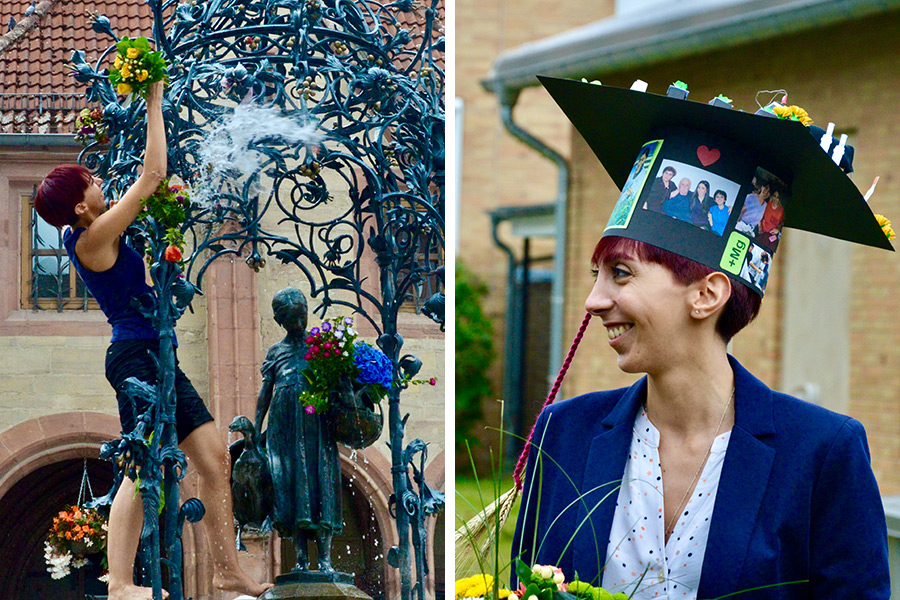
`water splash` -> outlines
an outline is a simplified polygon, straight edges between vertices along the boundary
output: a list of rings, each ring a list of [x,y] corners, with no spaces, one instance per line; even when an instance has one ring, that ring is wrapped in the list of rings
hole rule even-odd
[[[240,187],[248,176],[258,172],[268,157],[259,148],[288,146],[292,147],[303,146],[309,151],[314,152],[323,140],[318,123],[311,118],[290,116],[271,106],[260,106],[253,103],[241,103],[233,111],[226,114],[215,124],[199,145],[197,154],[199,174],[193,185],[193,200],[201,206],[208,207],[221,200],[218,194],[231,192],[240,196]],[[260,194],[269,191],[257,180],[253,193]]]

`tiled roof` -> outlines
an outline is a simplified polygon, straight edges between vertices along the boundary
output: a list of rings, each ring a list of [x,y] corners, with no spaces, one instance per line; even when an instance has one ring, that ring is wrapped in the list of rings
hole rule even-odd
[[[93,64],[113,41],[107,36],[95,32],[90,28],[88,10],[109,17],[113,30],[120,36],[149,36],[152,32],[152,18],[150,8],[143,0],[61,0],[46,19],[23,40],[0,56],[0,133],[38,132],[43,133],[71,132],[76,111],[85,106],[84,85],[74,80],[66,66],[74,50],[83,50],[89,63]],[[10,18],[21,20],[31,0],[0,0],[0,31],[5,31]],[[399,14],[401,23],[413,31],[420,31],[424,23],[424,7],[413,12]],[[434,36],[443,35],[444,1],[440,0]],[[443,55],[435,58],[443,65]]]
[[[78,110],[86,105],[83,94],[85,86],[74,80],[66,66],[73,50],[83,50],[89,62],[93,62],[113,41],[108,37],[94,32],[89,25],[88,9],[109,17],[113,28],[119,35],[150,35],[152,24],[150,7],[140,0],[98,0],[87,2],[80,0],[61,0],[35,30],[0,57],[0,133],[70,133]],[[0,31],[5,32],[11,16],[20,22],[31,0],[1,0],[0,5]]]
[[[80,0],[61,0],[45,20],[23,40],[8,50],[0,59],[0,91],[7,93],[83,93],[84,85],[75,81],[64,66],[69,60],[73,50],[83,50],[89,62],[93,62],[113,42],[109,37],[95,32],[90,28],[88,10],[108,16],[114,31],[119,35],[150,35],[152,27],[150,7],[140,0],[95,0],[88,2]],[[1,0],[0,5],[0,27],[4,32],[11,16],[20,21],[31,0]]]

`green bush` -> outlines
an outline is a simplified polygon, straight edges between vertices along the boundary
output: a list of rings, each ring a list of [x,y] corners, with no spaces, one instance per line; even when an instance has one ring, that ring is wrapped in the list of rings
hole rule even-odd
[[[458,261],[456,266],[455,291],[456,304],[455,315],[456,336],[455,343],[455,378],[456,396],[455,400],[456,436],[457,451],[465,452],[465,439],[470,438],[473,425],[482,418],[482,401],[493,394],[488,372],[494,356],[493,337],[493,327],[482,309],[482,300],[488,293],[488,287]]]

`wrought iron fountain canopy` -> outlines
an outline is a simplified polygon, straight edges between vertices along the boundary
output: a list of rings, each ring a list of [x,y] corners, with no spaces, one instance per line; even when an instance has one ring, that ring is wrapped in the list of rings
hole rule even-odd
[[[390,4],[367,0],[149,0],[154,18],[152,41],[168,61],[168,81],[163,106],[168,139],[170,172],[192,188],[193,198],[180,229],[190,250],[181,264],[164,260],[165,230],[149,216],[134,223],[127,235],[151,256],[154,298],[144,306],[166,341],[171,341],[175,322],[187,308],[211,262],[224,255],[242,256],[257,271],[273,258],[297,268],[304,275],[316,309],[323,317],[332,306],[348,308],[376,328],[379,346],[394,363],[395,381],[400,382],[421,364],[413,357],[402,354],[403,339],[397,328],[400,307],[411,305],[443,326],[444,198],[444,94],[442,4],[437,0],[399,0]],[[178,564],[181,523],[203,515],[195,503],[178,503],[178,486],[184,463],[174,435],[173,355],[170,344],[161,344],[159,389],[133,386],[134,393],[153,394],[157,401],[136,432],[108,445],[104,453],[130,471],[142,465],[141,491],[145,502],[145,538],[154,598],[161,598],[161,562],[170,562],[167,588],[174,600],[182,597]],[[388,562],[401,571],[401,598],[423,597],[426,571],[424,519],[442,507],[443,498],[423,481],[426,444],[417,439],[404,446],[405,419],[400,412],[401,383],[390,390],[388,418],[394,492],[390,498],[400,543],[388,552]],[[122,194],[137,176],[147,128],[142,99],[117,97],[105,70],[116,52],[113,44],[91,65],[80,50],[71,59],[75,78],[86,85],[87,100],[103,107],[111,142],[86,146],[79,160],[102,177],[108,199]],[[118,41],[108,17],[94,14],[92,29]],[[160,493],[165,492],[166,532],[155,531]],[[377,263],[379,282],[364,281],[370,261]],[[162,464],[164,479],[152,478]]]

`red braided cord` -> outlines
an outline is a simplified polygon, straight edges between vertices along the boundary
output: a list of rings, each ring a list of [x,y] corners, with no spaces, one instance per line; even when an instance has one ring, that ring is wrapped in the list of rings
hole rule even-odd
[[[586,313],[583,321],[571,345],[567,355],[561,367],[554,384],[549,393],[541,409],[553,403],[559,390],[579,344],[585,332],[591,318],[591,313]],[[534,434],[534,427],[533,425],[524,447],[518,459],[513,475],[517,489],[522,490],[523,486],[521,475],[526,465],[532,438]]]

